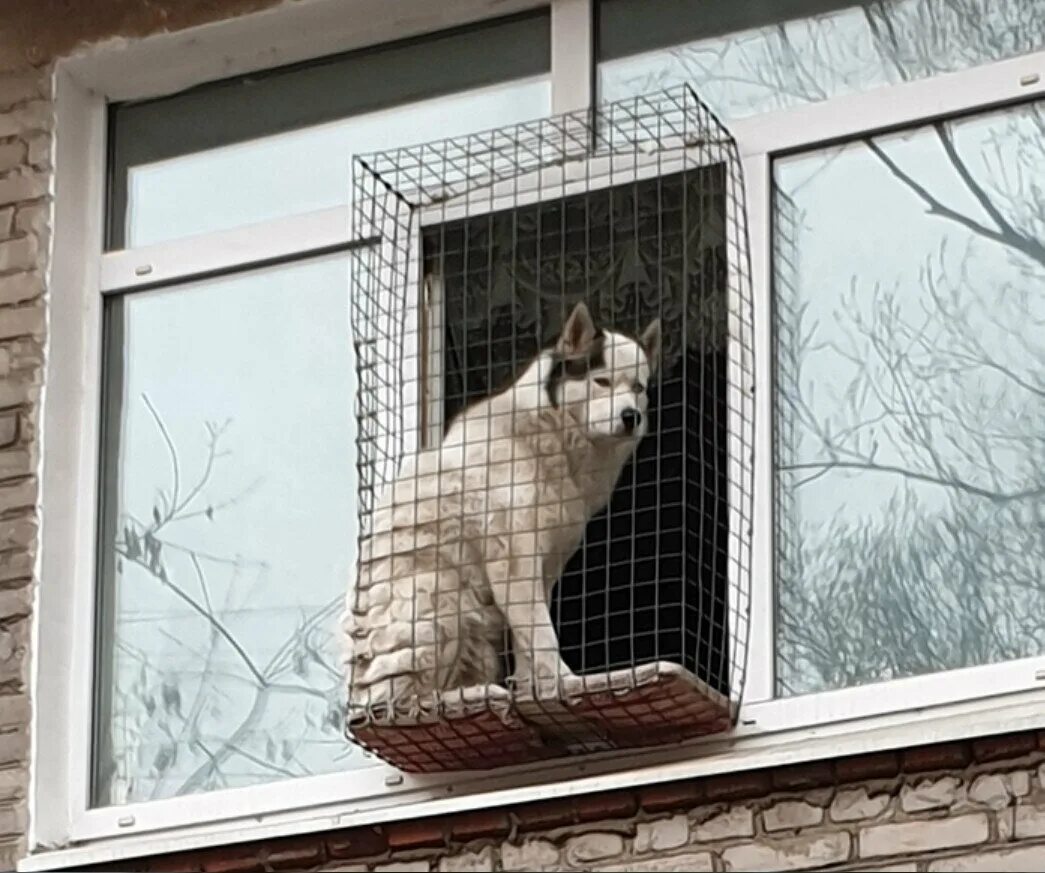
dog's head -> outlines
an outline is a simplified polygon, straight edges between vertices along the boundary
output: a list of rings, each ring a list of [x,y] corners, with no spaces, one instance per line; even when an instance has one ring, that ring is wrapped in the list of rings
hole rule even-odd
[[[596,327],[585,304],[581,301],[573,309],[551,353],[551,364],[544,387],[548,399],[553,406],[568,409],[590,437],[638,442],[646,434],[648,402],[647,390],[659,360],[661,344],[660,320],[653,321],[637,339],[615,332],[601,330]]]

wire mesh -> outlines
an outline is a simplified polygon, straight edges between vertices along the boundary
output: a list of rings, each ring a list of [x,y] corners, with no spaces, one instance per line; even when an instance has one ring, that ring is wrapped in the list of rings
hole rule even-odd
[[[354,174],[354,234],[367,242],[355,254],[352,314],[359,377],[360,559],[344,617],[348,731],[354,740],[406,771],[486,768],[559,755],[673,742],[731,728],[744,686],[750,596],[753,448],[753,310],[740,160],[731,135],[690,88],[684,87],[506,128],[358,158]]]

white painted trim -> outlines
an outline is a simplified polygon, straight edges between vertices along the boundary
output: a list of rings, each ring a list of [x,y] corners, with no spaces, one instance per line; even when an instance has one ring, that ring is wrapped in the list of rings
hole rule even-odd
[[[726,296],[727,311],[726,380],[726,456],[728,508],[727,559],[728,577],[727,584],[729,675],[729,697],[736,700],[739,690],[746,692],[750,658],[752,605],[751,588],[758,583],[753,577],[753,534],[757,508],[754,487],[754,460],[757,456],[756,430],[760,418],[757,365],[759,357],[753,332],[759,322],[754,287],[750,250],[752,242],[747,206],[749,201],[758,199],[758,189],[751,191],[752,181],[757,187],[761,180],[745,178],[742,162],[739,175],[726,172],[725,206]]]
[[[279,815],[244,817],[166,832],[99,841],[87,846],[34,854],[19,862],[19,871],[39,871],[108,863],[151,855],[378,823],[406,818],[453,813],[481,806],[487,808],[548,798],[551,782],[556,798],[725,773],[733,773],[925,744],[959,740],[995,732],[1003,725],[1008,732],[1045,728],[1045,690],[1032,693],[969,701],[935,709],[924,707],[862,721],[817,725],[781,732],[710,740],[701,744],[699,757],[689,748],[627,755],[625,767],[614,761],[610,771],[596,763],[562,763],[545,767],[549,777],[524,787],[504,788],[504,779],[492,774],[462,774],[441,792],[397,794],[387,798],[382,808],[344,801]],[[468,789],[476,783],[488,790],[477,795]]]
[[[87,801],[87,774],[84,764],[90,736],[90,676],[94,579],[94,528],[99,414],[101,296],[98,292],[98,256],[102,249],[105,145],[104,102],[99,95],[89,92],[62,66],[54,76],[56,126],[54,243],[48,286],[48,327],[42,428],[41,537],[41,568],[35,608],[36,624],[32,776],[34,785],[30,835],[33,845],[59,845],[67,840],[71,821]],[[84,166],[98,168],[97,172],[84,172]]]
[[[593,0],[552,0],[551,17],[552,115],[588,109],[594,101],[594,25]]]
[[[264,264],[311,256],[348,247],[353,243],[350,233],[350,207],[341,206],[211,233],[185,237],[141,247],[108,252],[102,256],[100,286],[103,293],[184,281],[212,274],[259,266]]]
[[[730,125],[743,155],[771,154],[809,148],[844,139],[864,136],[887,130],[912,126],[943,117],[964,114],[1019,100],[1045,95],[1045,50],[1036,53],[956,72],[840,97],[735,121]]]
[[[753,533],[751,559],[751,608],[746,679],[744,701],[755,702],[772,699],[774,690],[774,552],[773,533],[774,511],[773,380],[774,358],[771,337],[772,304],[771,275],[771,184],[769,159],[764,154],[742,158],[746,189],[754,317],[755,398]]]
[[[202,83],[294,63],[435,31],[548,6],[549,0],[441,0],[437,3],[402,0],[288,0],[262,11],[174,32],[162,33],[139,39],[114,38],[77,52],[63,63],[84,84],[113,101],[151,98],[174,93]]]
[[[801,725],[825,725],[847,723],[876,718],[888,713],[931,711],[937,707],[961,705],[963,701],[971,706],[982,705],[985,715],[990,712],[992,698],[1002,695],[1034,695],[1041,692],[1042,682],[1038,677],[1045,674],[1045,655],[995,664],[978,666],[851,687],[748,704],[744,708],[745,725],[753,730],[772,732],[795,729]],[[993,727],[996,731],[1011,730],[1000,718]]]

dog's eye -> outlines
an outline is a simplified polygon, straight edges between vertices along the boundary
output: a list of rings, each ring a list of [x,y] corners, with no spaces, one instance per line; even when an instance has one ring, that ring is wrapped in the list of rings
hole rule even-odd
[[[645,392],[646,386],[642,383],[635,383],[633,387],[636,394],[641,394]]]
[[[607,388],[611,387],[612,384],[610,379],[603,377],[596,377],[594,380],[595,384],[601,387]]]

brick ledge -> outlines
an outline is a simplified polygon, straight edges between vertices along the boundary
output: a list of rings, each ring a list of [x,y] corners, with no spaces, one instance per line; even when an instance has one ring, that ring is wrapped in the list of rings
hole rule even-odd
[[[972,739],[915,746],[900,751],[876,752],[821,761],[740,772],[512,805],[494,809],[444,815],[223,846],[78,868],[85,871],[142,871],[150,873],[254,873],[259,871],[300,870],[331,862],[366,860],[373,862],[387,861],[394,855],[439,852],[477,840],[502,840],[511,836],[599,821],[686,810],[698,804],[750,800],[770,795],[936,771],[990,769],[991,764],[1045,751],[1045,730],[994,735]]]

